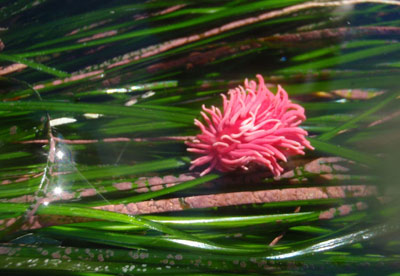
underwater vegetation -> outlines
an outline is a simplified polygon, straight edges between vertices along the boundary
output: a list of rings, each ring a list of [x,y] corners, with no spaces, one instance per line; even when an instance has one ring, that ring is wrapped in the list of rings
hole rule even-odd
[[[359,0],[159,1],[104,1],[4,0],[0,4],[0,274],[9,275],[187,275],[398,275],[400,250],[399,191],[400,92],[399,88],[400,60],[400,2],[392,0]]]

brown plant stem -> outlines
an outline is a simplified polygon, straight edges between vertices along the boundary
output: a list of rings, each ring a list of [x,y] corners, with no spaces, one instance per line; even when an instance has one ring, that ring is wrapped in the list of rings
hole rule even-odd
[[[181,198],[154,200],[126,204],[106,205],[93,207],[97,209],[134,215],[165,212],[180,211],[191,209],[221,207],[249,204],[274,203],[288,201],[309,200],[324,199],[362,197],[369,197],[377,194],[377,190],[375,186],[357,185],[350,185],[346,186],[335,186],[321,187],[299,188],[278,189],[255,191],[226,193],[185,197]]]
[[[24,64],[16,63],[5,67],[0,67],[0,76],[1,76],[13,73],[19,71],[20,71],[24,69],[28,67]]]
[[[219,27],[214,28],[201,33],[170,40],[160,44],[148,46],[148,47],[124,54],[123,56],[119,56],[95,66],[90,66],[83,70],[83,72],[92,71],[92,68],[101,69],[108,68],[108,69],[128,64],[129,63],[164,52],[177,47],[194,42],[245,26],[257,23],[266,20],[313,8],[321,8],[364,3],[377,3],[395,5],[400,5],[400,2],[392,0],[337,0],[339,1],[321,2],[313,1],[287,7],[279,10],[269,11],[256,16],[246,18],[230,22]]]
[[[218,59],[218,58],[232,56],[233,54],[242,52],[247,50],[265,47],[271,48],[294,47],[298,48],[301,47],[307,48],[330,44],[347,39],[354,39],[363,37],[378,36],[387,36],[392,38],[395,35],[400,35],[400,27],[372,26],[361,26],[359,27],[345,27],[317,30],[293,34],[287,34],[262,37],[255,40],[248,40],[230,44],[224,44],[215,48],[201,52],[193,52],[184,57],[154,64],[148,66],[146,70],[150,73],[155,73],[164,70],[170,70],[173,68],[185,66],[187,70],[197,66],[207,64]]]
[[[193,209],[199,209],[217,207],[223,207],[250,204],[274,203],[278,202],[308,200],[329,199],[363,198],[377,196],[377,188],[374,186],[358,185],[350,185],[346,186],[337,186],[302,188],[297,188],[266,190],[247,192],[239,192],[215,194],[156,200],[152,200],[134,203],[98,206],[93,208],[107,211],[133,215],[150,214],[168,212],[175,212]],[[20,228],[26,230],[34,229],[63,224],[93,221],[93,219],[82,218],[78,217],[52,216],[35,215],[31,217],[29,221]],[[352,209],[347,204],[345,207],[333,208],[321,213],[320,219],[329,219],[334,217],[338,213],[341,215],[349,214]],[[0,221],[0,228],[4,228],[14,224],[18,218],[6,219]],[[359,209],[365,205],[356,206]]]

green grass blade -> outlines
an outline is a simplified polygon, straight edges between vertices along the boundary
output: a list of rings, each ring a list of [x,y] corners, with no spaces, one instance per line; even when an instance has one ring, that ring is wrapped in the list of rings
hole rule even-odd
[[[52,101],[43,101],[37,102],[33,101],[27,102],[18,101],[14,102],[0,102],[0,110],[23,111],[29,110],[32,111],[53,111],[77,113],[89,113],[109,115],[129,116],[148,119],[166,121],[170,121],[189,124],[187,125],[192,125],[193,120],[193,116],[188,114],[192,113],[189,110],[181,108],[171,107],[148,106],[144,107],[137,105],[129,107],[108,105],[73,103],[68,103]],[[177,112],[180,112],[180,116],[176,116]]]
[[[379,162],[378,160],[371,156],[357,151],[329,143],[322,141],[321,141],[316,138],[307,138],[316,149],[318,151],[319,151],[333,155],[341,156],[341,157],[359,162],[365,164],[372,166],[376,166]]]
[[[18,56],[9,55],[0,53],[0,60],[2,60],[14,62],[24,64],[31,68],[57,77],[64,78],[68,77],[71,75],[69,73],[50,67],[47,66],[39,63],[28,60],[22,57]]]
[[[319,136],[318,139],[322,141],[327,141],[332,138],[336,135],[341,131],[346,130],[354,126],[354,124],[368,117],[372,114],[378,111],[383,108],[383,107],[397,98],[400,93],[400,92],[397,92],[387,97],[383,100],[366,111],[359,115],[353,118],[342,125],[334,129]]]

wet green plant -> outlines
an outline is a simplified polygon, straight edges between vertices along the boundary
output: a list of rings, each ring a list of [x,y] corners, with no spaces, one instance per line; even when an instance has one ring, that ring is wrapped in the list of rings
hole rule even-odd
[[[36,1],[3,1],[0,16],[0,116],[2,123],[0,129],[0,271],[8,275],[41,275],[48,270],[55,275],[239,275],[282,274],[319,275],[396,275],[398,269],[399,235],[398,176],[399,100],[398,75],[400,26],[396,16],[399,5],[394,1],[307,1],[301,0],[275,1],[142,1],[132,4],[125,1],[85,1],[73,7],[52,0]],[[192,155],[186,151],[185,141],[198,133],[192,119],[197,118],[202,105],[221,105],[219,94],[242,83],[245,78],[254,78],[257,73],[262,73],[269,88],[275,92],[277,84],[283,85],[293,101],[305,107],[307,119],[302,125],[310,134],[309,140],[316,150],[290,158],[281,177],[274,177],[266,168],[254,167],[247,172],[213,173],[200,177],[200,170],[189,171]]]

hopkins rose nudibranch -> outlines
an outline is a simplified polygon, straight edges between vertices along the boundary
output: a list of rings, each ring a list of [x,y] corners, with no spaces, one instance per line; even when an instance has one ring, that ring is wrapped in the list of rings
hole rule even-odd
[[[287,156],[299,154],[305,155],[304,148],[313,149],[305,137],[309,133],[298,126],[306,119],[304,108],[290,101],[287,92],[279,85],[276,95],[268,90],[261,75],[257,75],[258,82],[245,80],[244,87],[240,86],[229,90],[229,100],[223,93],[223,110],[213,106],[206,108],[203,104],[201,113],[205,123],[195,119],[195,123],[201,131],[194,140],[186,143],[189,147],[187,151],[203,155],[192,161],[190,169],[207,164],[209,165],[200,175],[205,175],[213,169],[225,172],[241,169],[247,170],[249,164],[254,163],[268,167],[275,176],[279,176],[283,172],[283,168],[279,165],[278,160],[287,162]]]

